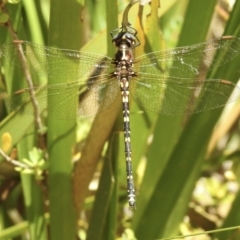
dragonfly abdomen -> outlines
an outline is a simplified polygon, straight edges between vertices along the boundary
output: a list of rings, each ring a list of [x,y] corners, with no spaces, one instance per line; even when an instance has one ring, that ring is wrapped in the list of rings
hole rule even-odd
[[[131,141],[130,128],[129,107],[129,78],[124,77],[120,79],[120,88],[122,97],[122,101],[123,121],[124,134],[125,148],[125,155],[126,165],[127,181],[127,185],[128,199],[130,207],[136,208],[135,207],[135,190],[133,178],[131,152]]]

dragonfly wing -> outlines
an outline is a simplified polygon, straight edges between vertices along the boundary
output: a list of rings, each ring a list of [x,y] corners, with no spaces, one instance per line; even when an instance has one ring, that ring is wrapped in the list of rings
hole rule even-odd
[[[160,51],[150,53],[139,57],[135,59],[134,68],[135,72],[157,74],[164,76],[184,77],[189,78],[206,72],[211,69],[214,69],[226,63],[231,60],[235,57],[240,54],[240,38],[229,36],[225,36],[220,38],[215,39],[205,42],[189,46],[181,47],[173,49],[168,49]],[[215,54],[217,56],[215,59]]]
[[[95,115],[99,110],[104,109],[112,103],[116,96],[118,91],[118,87],[111,79],[114,68],[111,58],[104,56],[91,53],[49,47],[24,41],[16,41],[16,42],[4,44],[1,49],[1,59],[11,67],[19,67],[26,77],[26,72],[30,72],[31,79],[34,85],[39,85],[38,78],[44,78],[46,83],[49,78],[62,80],[67,83],[52,85],[35,86],[33,89],[41,112],[47,112],[48,117],[60,119],[70,119],[75,118],[77,113],[79,118]],[[26,88],[17,92],[8,98],[7,102],[11,111],[15,111],[22,102],[23,104],[19,109],[22,113],[33,114],[34,110],[30,97],[32,89]],[[110,91],[111,94],[107,95],[103,98],[103,91]],[[51,106],[46,107],[49,99],[51,102]],[[76,102],[76,105],[71,103]]]
[[[87,81],[88,83],[77,81],[69,83],[47,85],[40,87],[34,87],[33,89],[27,88],[21,90],[15,93],[6,100],[8,106],[10,111],[17,111],[21,113],[33,115],[34,111],[34,108],[30,98],[31,91],[34,90],[35,96],[38,103],[40,112],[46,115],[50,118],[59,119],[75,119],[76,117],[81,118],[93,116],[99,111],[101,111],[109,106],[114,100],[119,92],[117,81],[114,79],[110,79],[107,77],[93,77]],[[52,102],[51,103],[48,108],[48,101]]]
[[[103,80],[92,81],[88,82],[88,86],[86,90],[82,92],[79,96],[79,100],[78,115],[79,118],[84,117],[93,116],[109,107],[113,102],[116,98],[119,93],[120,93],[119,88],[119,86],[116,78],[113,78],[109,77],[111,78],[101,79]]]
[[[157,75],[141,74],[136,79],[132,79],[131,86],[131,91],[133,99],[145,110],[147,110],[168,115],[174,115],[191,114],[220,107],[226,104],[234,101],[240,97],[240,88],[233,83],[225,80],[215,79],[210,79],[206,80],[202,79],[193,79],[169,77],[158,77]]]
[[[104,73],[113,71],[112,64],[111,65],[112,59],[108,57],[91,53],[84,52],[71,50],[60,49],[41,45],[25,41],[19,41],[15,42],[9,43],[3,45],[1,49],[1,57],[5,62],[18,67],[23,68],[27,68],[33,76],[38,76],[46,78],[58,78],[63,79],[66,81],[74,81],[92,76],[96,76]],[[22,62],[25,61],[26,65]]]

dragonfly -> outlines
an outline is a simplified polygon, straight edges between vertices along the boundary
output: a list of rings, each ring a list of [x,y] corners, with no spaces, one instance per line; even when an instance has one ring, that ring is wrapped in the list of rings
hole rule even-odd
[[[136,196],[132,169],[130,119],[130,111],[129,102],[130,98],[134,99],[142,109],[160,114],[174,115],[195,113],[220,107],[236,100],[240,97],[240,88],[232,82],[221,79],[204,79],[200,77],[209,71],[217,68],[228,62],[238,55],[240,51],[240,39],[232,36],[225,36],[190,46],[181,47],[153,52],[134,58],[134,48],[140,44],[136,31],[127,20],[127,16],[132,3],[130,3],[126,9],[123,16],[122,27],[111,32],[112,41],[117,50],[113,58],[93,53],[48,47],[25,41],[16,41],[4,44],[1,49],[1,58],[12,66],[18,67],[32,75],[45,79],[58,78],[63,80],[67,79],[72,81],[65,83],[30,87],[19,90],[8,98],[7,103],[11,111],[17,110],[23,113],[33,114],[34,110],[33,104],[24,104],[19,108],[20,102],[29,102],[30,96],[33,92],[41,112],[47,111],[48,118],[65,119],[81,118],[93,116],[109,107],[120,93],[121,95],[122,105],[127,185],[127,193],[130,208],[136,208]],[[54,103],[50,108],[47,101],[50,97]],[[75,107],[68,103],[73,101],[77,101]],[[21,60],[19,48],[25,59]]]

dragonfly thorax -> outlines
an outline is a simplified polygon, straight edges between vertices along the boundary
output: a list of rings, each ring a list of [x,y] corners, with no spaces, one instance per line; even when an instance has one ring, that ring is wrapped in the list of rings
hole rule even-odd
[[[119,44],[118,50],[115,56],[115,61],[114,61],[116,65],[116,70],[114,74],[117,78],[121,79],[122,78],[130,78],[135,75],[132,68],[133,62],[133,52],[132,48],[129,47],[127,43],[123,41],[120,45]]]
[[[134,57],[132,48],[128,46],[129,45],[125,42],[123,42],[119,44],[117,54],[116,52],[115,58],[116,62],[124,61],[124,60],[128,62],[132,62],[132,61]]]

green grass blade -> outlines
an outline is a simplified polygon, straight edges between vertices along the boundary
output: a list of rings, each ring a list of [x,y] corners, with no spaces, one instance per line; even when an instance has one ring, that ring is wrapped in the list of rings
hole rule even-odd
[[[50,231],[52,240],[69,239],[74,239],[76,232],[75,228],[76,224],[76,214],[73,201],[72,180],[72,173],[73,167],[71,162],[75,140],[75,134],[76,120],[64,121],[52,119],[48,119],[48,138],[49,160],[49,181],[50,217],[51,226]],[[80,49],[80,27],[79,23],[80,9],[80,5],[75,1],[62,1],[57,0],[51,1],[50,14],[50,25],[49,29],[50,33],[49,38],[49,45],[61,48],[76,49]],[[59,83],[58,76],[54,76],[48,84],[54,84]],[[53,103],[49,97],[48,102],[50,109]],[[68,104],[76,105],[77,101],[69,102]],[[74,79],[65,79],[66,82],[74,81]],[[64,107],[61,111],[67,111]],[[68,108],[67,103],[65,108]]]

